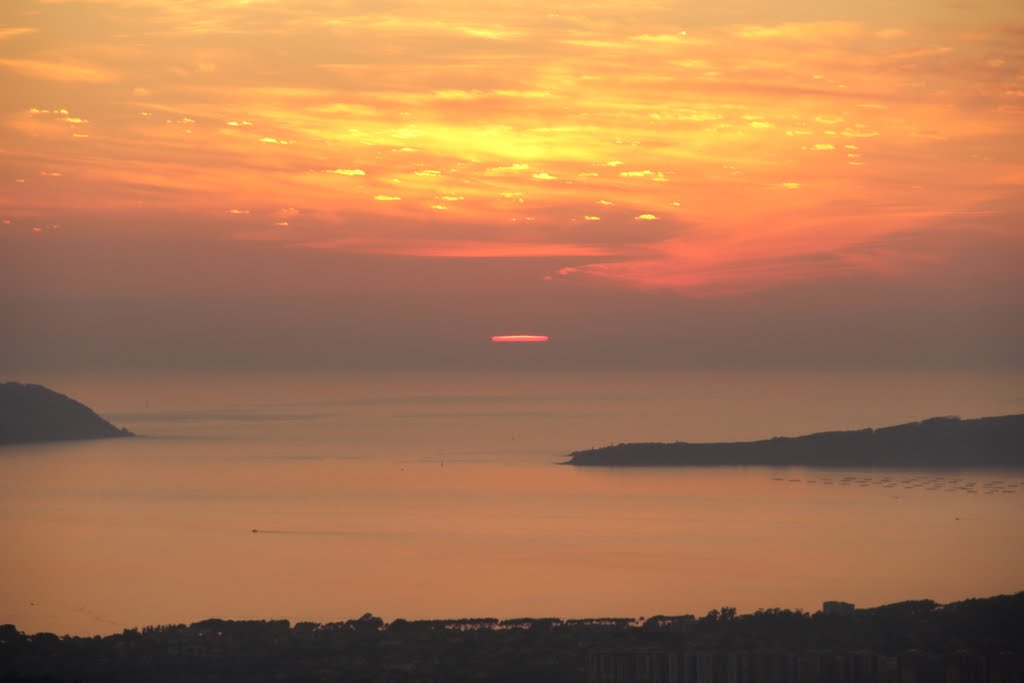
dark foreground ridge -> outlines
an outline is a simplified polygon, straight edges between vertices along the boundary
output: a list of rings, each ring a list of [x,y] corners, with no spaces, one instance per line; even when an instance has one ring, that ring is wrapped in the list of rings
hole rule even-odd
[[[337,623],[205,620],[194,624],[147,627],[104,637],[60,637],[52,633],[24,634],[11,625],[0,626],[0,682],[35,681],[261,682],[265,681],[381,683],[430,683],[476,681],[519,683],[819,683],[834,682],[867,683],[1020,683],[1024,678],[1024,593],[939,605],[929,600],[908,601],[864,610],[847,603],[827,603],[819,613],[774,609],[740,615],[728,606],[702,616],[655,616],[645,619],[474,619],[384,622],[372,615]]]
[[[917,422],[882,428],[818,433],[799,437],[778,437],[762,441],[727,443],[627,443],[571,453],[567,464],[582,466],[798,466],[821,467],[903,467],[918,468],[1024,466],[1024,414],[963,420],[956,417],[939,417]]]
[[[0,384],[0,444],[28,443],[133,436],[129,430],[117,428],[86,406],[66,396],[39,385],[8,382]]]

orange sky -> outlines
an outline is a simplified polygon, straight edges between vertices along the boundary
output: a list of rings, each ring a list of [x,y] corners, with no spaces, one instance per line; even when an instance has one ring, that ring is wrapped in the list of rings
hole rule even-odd
[[[643,292],[653,320],[676,308],[678,299],[724,302],[787,288],[826,287],[852,280],[864,307],[888,288],[928,288],[928,297],[958,298],[960,309],[1021,291],[1024,248],[1024,9],[1006,0],[838,3],[729,1],[712,4],[602,0],[587,3],[431,1],[7,0],[0,9],[0,243],[7,271],[0,284],[54,301],[120,295],[137,288],[176,294],[195,286],[211,297],[237,295],[254,242],[277,253],[282,296],[304,297],[307,289],[360,286],[368,300],[393,289],[425,297],[471,283],[541,302],[566,291],[592,305],[615,292]],[[203,254],[219,254],[215,274],[177,279],[151,252],[140,276],[108,286],[111,250],[177,242],[177,273],[202,268]],[[327,252],[343,263],[374,263],[365,282],[309,276],[307,261],[295,251]],[[408,275],[410,258],[436,264],[426,285]],[[27,304],[8,297],[4,307],[17,323],[28,324]],[[512,317],[512,328],[479,324],[482,339],[535,320]],[[1020,332],[976,321],[991,340]],[[95,251],[92,270],[70,254]],[[483,276],[459,261],[484,262]]]

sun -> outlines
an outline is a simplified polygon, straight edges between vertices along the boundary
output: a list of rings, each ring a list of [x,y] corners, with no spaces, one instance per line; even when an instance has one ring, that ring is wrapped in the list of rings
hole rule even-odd
[[[497,343],[543,343],[549,341],[549,337],[545,335],[515,334],[517,335],[496,335],[491,337],[491,341]]]

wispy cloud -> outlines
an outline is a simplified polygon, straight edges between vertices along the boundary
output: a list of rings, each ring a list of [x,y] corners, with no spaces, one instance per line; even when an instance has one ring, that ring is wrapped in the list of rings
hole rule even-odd
[[[321,241],[298,243],[293,246],[305,248],[335,250],[357,253],[382,254],[434,258],[477,259],[583,257],[605,256],[616,252],[600,246],[544,242],[496,242],[473,240],[447,240],[429,241],[410,239],[387,241],[357,238],[341,238]]]
[[[30,34],[35,33],[38,29],[30,27],[0,27],[0,40],[4,40]]]
[[[917,223],[911,212],[891,212],[879,223],[875,203],[953,213],[1014,191],[1021,181],[1022,58],[1018,31],[1005,10],[985,9],[969,16],[944,6],[926,21],[903,11],[882,18],[853,8],[838,22],[825,10],[807,9],[805,21],[752,21],[729,2],[698,19],[660,5],[603,0],[569,13],[532,3],[430,5],[422,2],[357,10],[307,3],[167,2],[133,0],[131,13],[111,1],[73,5],[81,21],[69,21],[71,6],[47,5],[47,12],[67,21],[60,35],[26,25],[1,28],[0,80],[12,112],[4,121],[5,162],[19,182],[17,204],[23,211],[132,210],[140,204],[241,224],[223,207],[246,207],[268,227],[260,239],[425,258],[600,257],[574,274],[626,285],[691,289],[697,281],[719,283],[704,290],[721,292],[819,276],[806,254],[829,253]],[[373,220],[352,221],[355,215],[398,221],[387,241],[376,234]],[[274,214],[282,206],[303,206],[302,220]],[[766,262],[737,250],[737,244],[757,244]],[[596,244],[634,245],[628,258]]]
[[[0,58],[0,66],[30,78],[67,83],[87,83],[91,84],[110,83],[119,80],[119,75],[113,70],[103,66],[77,61],[56,61],[36,59]]]

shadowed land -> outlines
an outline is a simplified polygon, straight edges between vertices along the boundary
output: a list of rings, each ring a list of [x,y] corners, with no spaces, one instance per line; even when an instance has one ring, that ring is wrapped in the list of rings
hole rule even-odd
[[[937,417],[922,421],[882,428],[818,433],[799,437],[778,437],[761,441],[726,443],[626,443],[570,453],[568,464],[582,466],[772,466],[880,468],[1024,467],[1024,414],[963,420],[956,417]]]
[[[14,382],[0,383],[0,444],[11,444],[134,436],[129,430],[117,428],[83,404],[69,397],[39,385]]]
[[[826,603],[818,614],[772,608],[742,615],[727,606],[699,618],[692,615],[585,619],[530,618],[501,620],[488,618],[386,622],[370,614],[343,622],[234,621],[211,619],[191,624],[147,627],[104,637],[60,637],[52,633],[24,634],[12,625],[0,626],[0,681],[65,681],[80,680],[173,682],[184,681],[337,681],[398,683],[454,681],[649,683],[682,683],[686,681],[735,681],[739,683],[823,683],[827,681],[866,681],[890,683],[933,681],[1020,682],[1024,671],[1024,593],[940,605],[930,600],[913,600],[863,610],[841,602]]]

